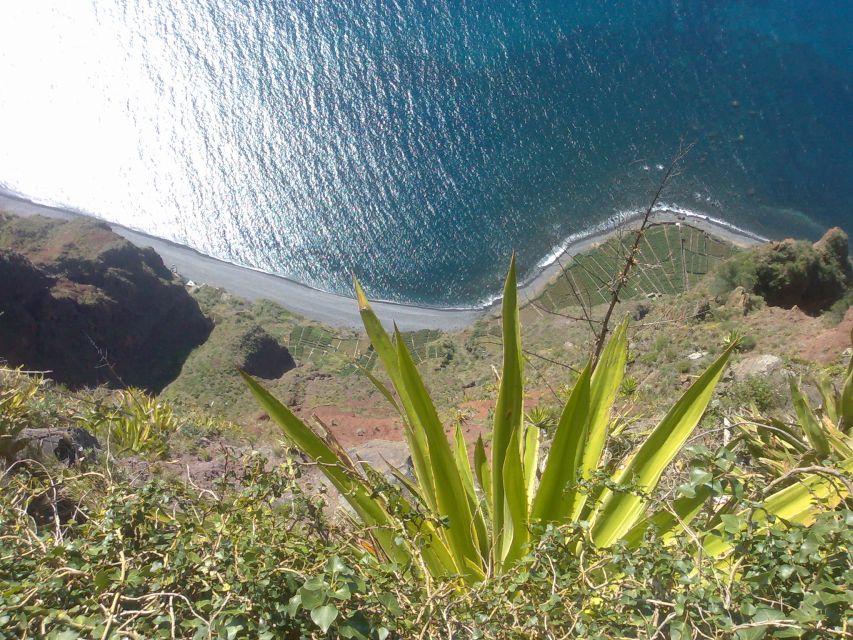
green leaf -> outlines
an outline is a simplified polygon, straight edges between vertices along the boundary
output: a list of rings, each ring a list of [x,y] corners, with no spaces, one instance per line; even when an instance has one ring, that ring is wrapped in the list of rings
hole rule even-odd
[[[610,416],[615,399],[623,379],[627,357],[627,336],[628,322],[626,318],[613,333],[597,363],[590,382],[589,420],[581,465],[581,478],[588,481],[599,466],[608,431]],[[571,519],[576,521],[589,498],[589,492],[580,493],[574,503]]]
[[[473,475],[461,426],[457,422],[455,433],[454,458],[467,495],[480,554],[484,562],[488,559],[490,554],[488,532],[484,513],[474,485]]]
[[[538,427],[532,425],[528,425],[525,430],[524,445],[523,465],[525,481],[525,492],[528,508],[532,503],[534,496],[534,490],[537,478],[539,454],[540,435],[540,431]]]
[[[493,529],[493,540],[496,548],[504,555],[510,551],[514,543],[505,544],[504,537],[513,535],[513,529],[520,531],[519,523],[513,520],[523,516],[519,513],[507,512],[506,479],[521,483],[522,488],[512,487],[512,505],[518,506],[518,495],[523,496],[524,479],[520,448],[520,433],[523,416],[523,379],[519,315],[517,297],[516,258],[513,254],[504,287],[502,309],[503,351],[503,366],[499,392],[494,414],[491,471],[491,510]]]
[[[481,436],[478,436],[475,446],[474,459],[474,469],[478,483],[484,495],[486,507],[489,511],[489,516],[493,517],[490,512],[491,508],[492,493],[491,488],[491,473],[487,456],[486,457],[485,448]]]
[[[853,369],[847,375],[843,387],[841,397],[841,414],[843,422],[843,428],[846,433],[851,433],[853,426]],[[853,357],[851,357],[851,363],[853,363]]]
[[[802,393],[798,385],[793,379],[789,379],[789,384],[791,396],[800,426],[803,430],[809,442],[816,452],[822,458],[829,454],[831,450],[825,434],[816,416],[810,406],[808,401]]]
[[[320,469],[350,504],[365,524],[376,527],[373,532],[383,551],[395,562],[405,563],[410,557],[407,551],[394,542],[395,537],[391,529],[391,519],[380,502],[372,498],[372,492],[368,490],[360,479],[354,477],[347,471],[347,467],[352,467],[352,463],[347,464],[314,432],[251,377],[241,371],[241,375],[259,403],[292,442],[315,462],[320,463]]]
[[[397,350],[372,309],[358,280],[354,276],[354,286],[363,324],[373,346],[399,396],[404,408],[407,419],[404,419],[404,434],[412,456],[413,465],[423,498],[433,511],[437,508],[435,492],[435,479],[432,474],[432,467],[430,461],[430,453],[423,429],[418,421],[419,417],[413,413],[399,369]],[[400,410],[396,403],[392,402],[396,409]]]
[[[311,609],[311,618],[320,628],[325,634],[337,618],[339,613],[336,607],[331,604]]]
[[[578,480],[588,422],[590,394],[591,364],[587,364],[576,383],[564,408],[557,426],[549,453],[532,507],[532,519],[544,522],[562,522],[573,510],[578,488],[573,486]]]
[[[465,488],[435,408],[399,331],[395,330],[397,343],[398,365],[401,381],[410,405],[410,411],[418,416],[418,423],[423,430],[430,452],[431,472],[435,480],[435,495],[438,513],[449,521],[446,533],[450,549],[456,561],[458,573],[474,578],[466,560],[481,568],[484,562],[475,539],[472,516]],[[482,567],[477,573],[484,575]]]
[[[682,447],[697,425],[710,401],[727,362],[736,344],[734,343],[704,372],[671,409],[621,471],[615,474],[614,481],[627,489],[633,485],[638,490],[647,494],[653,491],[666,467]],[[603,492],[599,507],[593,513],[591,519],[591,538],[596,545],[605,547],[611,545],[629,530],[642,515],[646,505],[646,498],[638,495],[636,491],[617,491],[607,489]]]
[[[504,511],[505,519],[502,542],[500,562],[504,566],[509,566],[521,557],[524,553],[529,540],[528,517],[528,502],[521,456],[520,429],[516,429],[510,442],[505,460],[503,477],[505,493],[505,507]]]
[[[294,618],[302,605],[302,600],[301,595],[298,593],[291,597],[285,609],[289,617]]]
[[[659,537],[665,542],[692,520],[701,510],[703,505],[713,494],[710,488],[705,485],[695,487],[691,495],[685,495],[675,500],[670,509],[662,509],[635,524],[622,538],[628,547],[635,547],[641,544],[646,531],[651,527],[655,529]]]

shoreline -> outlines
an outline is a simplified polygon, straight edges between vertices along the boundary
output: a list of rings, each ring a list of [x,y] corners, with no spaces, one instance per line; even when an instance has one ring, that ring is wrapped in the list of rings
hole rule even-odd
[[[268,299],[305,318],[340,328],[363,329],[355,299],[317,289],[291,279],[209,256],[189,247],[67,208],[38,203],[0,188],[0,211],[26,217],[37,215],[66,220],[87,216],[109,224],[114,232],[140,247],[152,247],[161,257],[167,266],[174,269],[184,279],[224,289],[234,295],[253,301]],[[435,329],[447,331],[460,330],[480,319],[498,313],[501,297],[496,297],[487,306],[467,308],[443,308],[383,301],[371,301],[372,307],[384,324],[396,323],[401,331]],[[553,249],[518,287],[519,300],[522,305],[536,297],[560,272],[563,261],[605,241],[620,230],[629,230],[640,225],[643,214],[637,214],[614,225],[569,238],[558,248]],[[653,212],[650,224],[685,223],[738,246],[750,246],[767,240],[761,237],[710,217],[669,207]]]

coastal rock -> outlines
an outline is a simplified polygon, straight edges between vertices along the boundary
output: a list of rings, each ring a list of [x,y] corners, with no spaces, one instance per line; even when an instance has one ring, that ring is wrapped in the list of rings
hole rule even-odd
[[[188,353],[207,338],[212,326],[192,297],[172,279],[172,274],[152,249],[140,249],[112,232],[107,224],[83,218],[67,221],[38,217],[20,218],[0,214],[0,318],[0,356],[13,366],[50,371],[52,378],[73,388],[103,384],[115,387],[136,386],[156,393],[177,376]]]

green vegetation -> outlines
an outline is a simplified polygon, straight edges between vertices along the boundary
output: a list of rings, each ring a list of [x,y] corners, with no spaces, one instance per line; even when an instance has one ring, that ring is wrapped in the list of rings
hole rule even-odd
[[[170,406],[148,395],[143,391],[133,388],[116,392],[113,396],[113,406],[106,406],[102,403],[94,404],[82,421],[102,439],[108,449],[129,453],[150,453],[160,456],[165,455],[168,449],[169,436],[177,430],[178,422]]]
[[[6,388],[5,381],[0,391],[0,462],[12,463],[19,453],[27,444],[26,439],[20,437],[22,430],[28,425],[27,416],[27,407],[39,391],[42,382],[41,378],[26,378],[21,387],[13,388]]]
[[[595,543],[587,521],[531,526],[531,545],[505,569],[460,591],[457,578],[426,579],[417,563],[389,561],[374,546],[375,528],[325,518],[323,498],[303,493],[299,467],[290,462],[272,468],[256,453],[241,461],[239,479],[202,492],[186,482],[155,479],[141,485],[126,478],[116,459],[93,460],[85,470],[21,463],[3,477],[0,498],[0,638],[324,638],[522,638],[564,635],[580,638],[623,637],[731,638],[844,637],[851,625],[850,548],[853,543],[853,511],[832,507],[847,499],[843,479],[850,474],[851,459],[823,458],[824,479],[802,469],[794,474],[744,467],[731,448],[692,448],[689,478],[671,499],[648,497],[658,515],[607,548]],[[90,403],[36,383],[39,393],[30,393],[26,375],[10,373],[6,382],[19,419],[31,424],[54,412],[77,414]],[[853,394],[849,369],[840,388],[821,385],[822,404],[814,416],[837,416],[835,427],[850,437],[845,415]],[[424,524],[423,511],[405,513],[401,488],[371,474],[377,494],[398,496],[392,503],[407,523]],[[692,517],[686,535],[667,535],[666,513],[679,513],[686,503],[705,505]],[[590,496],[617,489],[611,479],[598,473],[586,484]],[[770,429],[762,434],[764,448],[784,446],[785,437]],[[776,501],[799,505],[774,516],[762,510]],[[696,554],[699,537],[706,553]],[[434,522],[436,530],[450,523]]]
[[[413,459],[414,482],[399,472],[394,473],[409,495],[384,492],[380,474],[368,466],[355,464],[330,433],[320,437],[248,375],[243,375],[254,395],[291,441],[316,464],[354,510],[363,525],[371,531],[372,548],[379,558],[411,567],[426,582],[458,578],[469,586],[510,571],[538,542],[535,532],[547,526],[583,526],[592,545],[606,549],[618,543],[636,544],[650,527],[662,541],[681,536],[714,492],[708,485],[685,494],[669,508],[648,512],[649,502],[666,467],[675,457],[701,419],[737,340],[700,376],[645,439],[641,446],[614,470],[601,465],[613,403],[622,382],[627,356],[627,321],[616,330],[596,365],[589,361],[576,382],[563,409],[546,459],[539,463],[539,428],[524,424],[522,355],[514,259],[503,291],[503,365],[491,439],[491,462],[487,458],[482,438],[477,441],[472,466],[458,424],[452,448],[400,332],[395,332],[395,345],[374,314],[358,282],[355,286],[364,325],[393,385],[397,397],[374,376],[368,376],[404,420],[406,438]],[[812,472],[798,483],[768,495],[755,507],[742,507],[720,516],[720,525],[693,534],[700,552],[721,559],[732,549],[721,533],[737,523],[752,521],[770,529],[778,517],[794,523],[808,523],[823,509],[835,505],[836,481]],[[589,484],[596,477],[607,482],[592,491]],[[852,459],[840,462],[844,473],[853,469]],[[710,479],[711,473],[695,468],[700,478]]]
[[[848,256],[848,242],[846,234],[839,229],[829,231],[819,243],[813,244],[803,241],[787,240],[758,247],[739,253],[719,266],[716,273],[715,288],[718,293],[726,293],[738,287],[762,297],[769,305],[789,308],[795,305],[810,313],[817,313],[828,309],[841,300],[849,298],[849,289],[851,282],[851,269]]]
[[[460,333],[386,334],[358,290],[368,335],[330,329],[294,316],[271,302],[248,303],[206,286],[191,293],[215,326],[209,340],[189,356],[178,379],[157,399],[137,390],[68,389],[41,376],[0,368],[0,455],[7,459],[0,481],[0,638],[460,638],[601,637],[721,638],[848,637],[853,626],[850,547],[853,540],[853,365],[839,359],[848,328],[826,326],[846,310],[842,298],[823,320],[755,303],[748,294],[716,298],[701,275],[733,251],[694,229],[654,226],[626,299],[662,293],[679,295],[621,305],[637,322],[616,328],[597,367],[589,367],[589,324],[547,312],[578,305],[561,302],[517,308],[510,274],[503,318],[486,318]],[[234,366],[275,374],[285,347],[298,366],[253,387],[271,416],[284,422],[290,442],[282,444]],[[42,438],[45,432],[71,435],[80,428],[96,435],[102,446],[70,461],[56,460]],[[354,431],[361,426],[374,438],[407,437],[413,467],[386,470],[379,462],[397,443],[361,447]],[[594,263],[582,256],[572,276],[607,297]],[[620,247],[613,244],[589,252],[599,263]],[[833,253],[839,237],[831,236],[813,250]],[[681,237],[697,262],[681,261]],[[318,412],[318,433],[305,425]],[[376,437],[373,420],[387,430]]]

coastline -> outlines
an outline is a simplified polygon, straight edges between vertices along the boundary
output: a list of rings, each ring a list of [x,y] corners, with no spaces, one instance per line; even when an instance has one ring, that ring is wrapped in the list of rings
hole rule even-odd
[[[224,289],[233,294],[251,300],[268,299],[299,315],[335,327],[361,329],[362,325],[355,299],[323,291],[287,278],[205,255],[192,248],[103,220],[115,232],[139,247],[152,247],[161,257],[167,266],[172,267],[185,279]],[[370,301],[382,324],[396,323],[402,331],[433,329],[451,331],[465,328],[479,319],[499,312],[500,297],[485,306],[476,308],[444,308],[379,301]],[[620,230],[628,230],[639,227],[643,216],[637,215],[612,226],[568,239],[561,247],[551,252],[548,257],[519,287],[519,299],[521,304],[533,299],[557,276],[564,261],[605,241]],[[764,238],[710,217],[666,207],[653,213],[652,224],[683,222],[739,246],[749,246],[763,242]],[[67,220],[79,217],[94,217],[78,211],[34,202],[22,196],[0,189],[0,211],[25,217],[37,215]]]

